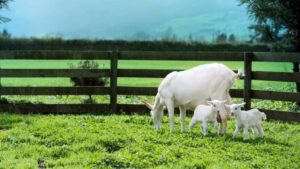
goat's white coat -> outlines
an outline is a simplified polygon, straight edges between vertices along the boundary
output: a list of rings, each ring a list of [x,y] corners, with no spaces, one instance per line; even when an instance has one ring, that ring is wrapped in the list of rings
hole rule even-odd
[[[214,127],[214,133],[217,133],[218,128],[217,115],[220,109],[220,106],[224,106],[223,104],[227,101],[219,101],[215,100],[210,102],[210,105],[198,105],[195,109],[194,113],[189,126],[190,126],[190,130],[192,130],[198,122],[201,122],[202,124],[203,135],[206,136],[208,132],[208,123],[213,123]]]
[[[180,111],[181,127],[181,131],[185,131],[185,127],[184,123],[186,114],[186,110],[194,110],[197,105],[206,104],[206,101],[211,100],[227,100],[227,104],[231,104],[231,98],[229,94],[229,90],[235,81],[241,74],[237,74],[224,65],[222,64],[215,63],[209,64],[202,65],[183,71],[177,72],[173,72],[167,75],[163,80],[159,86],[154,105],[147,104],[148,107],[151,108],[151,114],[153,118],[155,128],[157,129],[161,128],[162,116],[163,112],[163,108],[165,105],[169,113],[170,127],[170,131],[174,131],[174,107],[179,107]],[[220,114],[222,123],[222,133],[226,132],[227,119],[230,114],[229,110],[226,111],[225,108],[220,110]]]
[[[251,128],[252,128],[254,133],[254,137],[257,137],[258,133],[259,133],[262,138],[264,136],[264,132],[262,126],[262,120],[266,120],[266,116],[265,113],[261,112],[257,109],[253,109],[246,111],[242,111],[241,108],[246,103],[241,103],[243,104],[233,104],[229,107],[231,107],[231,110],[234,115],[236,120],[235,129],[234,133],[233,134],[233,138],[236,138],[237,134],[238,134],[239,130],[243,128],[243,139],[246,140],[250,137],[249,136],[248,130]]]

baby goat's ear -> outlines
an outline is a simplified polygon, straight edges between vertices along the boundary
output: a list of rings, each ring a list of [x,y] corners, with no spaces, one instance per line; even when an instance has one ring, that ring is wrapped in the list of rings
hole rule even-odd
[[[231,105],[225,104],[226,109],[227,108],[231,108]]]
[[[225,100],[219,101],[222,103],[226,103],[227,102],[226,98]]]
[[[244,102],[238,105],[241,106],[239,107],[243,107],[246,103]]]
[[[209,105],[212,105],[212,101],[207,101],[208,106]]]

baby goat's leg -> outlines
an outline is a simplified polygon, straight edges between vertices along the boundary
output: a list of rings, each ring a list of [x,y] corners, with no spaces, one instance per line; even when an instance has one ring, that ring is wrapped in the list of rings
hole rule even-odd
[[[258,130],[256,126],[254,127],[253,128],[253,133],[255,139],[258,135]]]
[[[192,120],[191,119],[189,126],[191,132],[192,130],[195,126],[197,122],[193,117]]]
[[[248,128],[249,130],[248,126],[244,126],[243,135],[243,140],[248,140],[249,137]]]
[[[206,121],[203,121],[202,124],[203,134],[205,137],[208,133],[208,126]]]
[[[260,123],[258,126],[257,124],[257,128],[259,133],[262,138],[264,137],[264,132],[262,127]]]
[[[236,124],[235,130],[233,134],[233,138],[236,138],[237,135],[240,129],[241,128],[237,125]]]
[[[218,124],[217,120],[215,121],[214,122],[214,134],[217,134],[218,132]]]

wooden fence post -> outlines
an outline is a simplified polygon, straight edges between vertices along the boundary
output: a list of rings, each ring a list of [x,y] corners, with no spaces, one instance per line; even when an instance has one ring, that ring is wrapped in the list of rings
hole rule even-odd
[[[244,84],[244,101],[246,102],[245,109],[245,110],[249,110],[251,107],[251,81],[252,67],[253,53],[244,53],[244,69],[245,73]]]
[[[119,53],[118,51],[114,51],[111,53],[110,68],[111,72],[110,79],[110,109],[112,113],[117,113],[117,79],[118,61],[118,57]]]
[[[293,72],[299,72],[299,62],[294,62],[293,65]],[[296,90],[299,94],[300,90],[300,83],[298,82],[296,82]],[[297,102],[297,105],[300,106],[300,102]]]

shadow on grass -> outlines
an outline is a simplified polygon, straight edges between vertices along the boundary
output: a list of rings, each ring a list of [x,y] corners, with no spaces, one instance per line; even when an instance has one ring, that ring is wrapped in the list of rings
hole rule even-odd
[[[226,141],[234,142],[238,142],[248,144],[257,145],[264,144],[268,143],[266,144],[271,144],[283,146],[292,146],[292,145],[287,143],[281,142],[272,138],[267,137],[261,138],[259,137],[255,139],[251,138],[250,138],[247,140],[243,140],[243,138],[242,137],[238,137],[234,139],[233,139],[232,135],[227,134],[224,136]]]
[[[0,131],[7,130],[11,129],[13,126],[16,126],[16,124],[26,121],[21,119],[22,118],[17,118],[6,116],[0,116]]]

